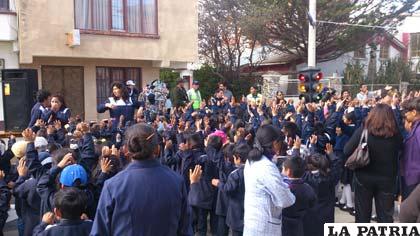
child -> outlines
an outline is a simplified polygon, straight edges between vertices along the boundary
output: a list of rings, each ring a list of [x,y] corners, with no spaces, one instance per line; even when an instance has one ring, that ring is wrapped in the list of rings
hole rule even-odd
[[[311,186],[306,183],[302,179],[302,177],[305,172],[305,163],[303,159],[299,157],[288,157],[283,163],[283,167],[282,174],[288,177],[283,180],[289,185],[291,192],[295,195],[296,199],[295,204],[283,210],[282,227],[282,235],[293,236],[304,236],[303,226],[304,228],[303,219],[307,211],[315,205],[316,201],[316,195],[314,191]]]
[[[226,193],[228,197],[228,209],[226,219],[226,223],[231,230],[233,236],[238,236],[242,235],[243,231],[244,223],[244,197],[245,193],[244,174],[244,168],[248,155],[251,150],[250,146],[244,143],[236,145],[233,151],[234,163],[237,169],[230,173],[228,177],[227,182],[224,184],[220,182],[218,184],[219,189]]]
[[[5,224],[8,217],[9,204],[11,196],[11,194],[5,181],[4,182],[5,174],[1,169],[0,171],[0,229],[1,231],[0,232],[3,232],[3,228]],[[2,233],[0,233],[1,236],[4,234]]]
[[[64,188],[55,194],[54,199],[54,213],[48,212],[43,216],[42,221],[33,231],[34,236],[51,236],[55,235],[76,236],[80,236],[89,235],[92,227],[92,221],[88,220],[84,220],[82,215],[87,206],[87,199],[84,193],[76,188]],[[58,224],[53,224],[54,220],[54,216],[58,220]]]
[[[317,195],[317,201],[314,207],[308,210],[308,211],[304,218],[304,234],[308,236],[311,235],[323,235],[323,227],[324,223],[334,223],[335,187],[337,185],[340,175],[341,159],[337,158],[333,151],[333,146],[327,142],[325,151],[327,155],[316,153],[310,155],[307,159],[307,167],[308,171],[303,175],[302,179],[312,187]]]

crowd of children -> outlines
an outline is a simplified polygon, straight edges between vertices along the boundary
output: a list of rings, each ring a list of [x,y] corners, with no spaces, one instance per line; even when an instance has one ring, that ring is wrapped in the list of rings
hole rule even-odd
[[[353,99],[347,90],[339,94],[326,89],[320,101],[311,103],[303,101],[286,100],[280,91],[273,99],[265,98],[253,87],[250,94],[237,101],[222,82],[213,97],[200,103],[189,101],[181,80],[175,89],[174,107],[151,112],[148,108],[151,102],[141,96],[133,100],[124,84],[117,83],[113,85],[112,95],[105,103],[98,106],[98,112],[110,112],[110,119],[87,123],[77,116],[72,117],[63,97],[43,90],[38,92],[37,103],[33,108],[29,127],[22,132],[23,141],[11,136],[7,144],[1,143],[0,174],[0,227],[4,228],[12,197],[16,208],[19,235],[102,235],[208,235],[254,235],[261,232],[265,235],[323,235],[323,223],[334,222],[334,207],[338,206],[354,215],[355,211],[353,192],[353,171],[344,167],[344,147],[357,128],[361,127],[370,110],[380,103],[388,104],[395,113],[395,120],[404,136],[419,120],[404,125],[404,102],[420,103],[420,91],[403,94],[385,88],[378,97],[367,97],[363,100]],[[337,186],[343,186],[341,197],[337,198]],[[197,91],[200,83],[194,82]]]

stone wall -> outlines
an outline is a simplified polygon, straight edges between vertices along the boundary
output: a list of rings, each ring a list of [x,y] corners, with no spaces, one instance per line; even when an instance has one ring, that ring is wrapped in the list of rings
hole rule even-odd
[[[277,91],[281,91],[285,94],[288,94],[289,77],[288,75],[284,75],[277,73],[270,73],[262,75],[263,78],[262,91],[261,91],[263,96],[268,99],[274,98]]]

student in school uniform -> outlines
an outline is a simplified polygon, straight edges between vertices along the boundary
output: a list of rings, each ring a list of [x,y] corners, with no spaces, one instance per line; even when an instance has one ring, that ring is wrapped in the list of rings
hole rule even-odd
[[[54,212],[48,212],[42,217],[42,221],[34,230],[33,235],[36,236],[88,236],[92,227],[92,221],[81,219],[84,218],[83,214],[87,204],[87,200],[85,194],[80,190],[76,188],[64,188],[57,192],[54,197]],[[59,221],[54,224],[54,217]]]
[[[197,217],[197,231],[199,235],[207,235],[207,219],[210,215],[210,228],[212,233],[216,235],[217,225],[217,218],[215,214],[215,210],[217,195],[217,189],[211,184],[211,180],[218,177],[218,171],[217,164],[221,158],[223,160],[223,155],[221,151],[222,145],[222,141],[220,137],[215,135],[210,135],[208,138],[206,150],[206,154],[199,156],[196,160],[196,164],[201,165],[203,172],[198,184],[192,185],[188,197],[188,203],[192,206]]]
[[[71,111],[70,110],[66,105],[63,96],[57,94],[57,95],[52,96],[51,101],[51,108],[47,110],[44,111],[42,115],[42,119],[45,123],[49,125],[53,125],[57,122],[60,122],[62,127],[69,123],[69,119],[71,115]]]
[[[302,158],[298,157],[288,157],[283,163],[283,169],[282,174],[288,177],[284,179],[284,182],[288,184],[291,191],[295,196],[296,198],[295,204],[283,210],[282,227],[282,235],[287,236],[304,236],[304,228],[303,219],[307,211],[315,205],[317,197],[314,191],[311,186],[304,182],[302,177],[305,172],[305,162]]]
[[[36,172],[29,173],[29,170],[26,164],[26,160],[22,158],[19,162],[17,169],[19,177],[15,183],[15,186],[13,190],[13,194],[16,199],[20,199],[22,205],[21,208],[21,214],[23,218],[24,226],[24,236],[32,236],[33,229],[40,223],[41,216],[40,213],[41,200],[36,190],[37,182],[36,176]],[[49,154],[44,152],[39,154],[39,160],[46,165],[51,163],[51,157],[49,157]]]
[[[245,194],[244,171],[245,163],[247,159],[248,154],[251,150],[251,147],[245,143],[241,143],[236,145],[233,150],[233,156],[234,162],[236,169],[230,173],[228,177],[226,183],[216,179],[211,182],[218,187],[220,191],[224,192],[227,196],[227,204],[228,206],[226,218],[226,223],[229,227],[232,233],[232,236],[240,236],[243,234],[244,220],[244,200]]]
[[[127,167],[112,178],[106,181],[102,191],[92,229],[90,236],[121,235],[127,236],[148,235],[160,236],[169,235],[193,235],[192,231],[187,199],[187,193],[183,178],[167,167],[160,164],[158,158],[160,151],[157,135],[154,128],[145,124],[137,124],[127,130],[126,139],[127,146],[133,160]]]
[[[314,153],[307,157],[307,170],[303,176],[302,179],[313,188],[317,196],[317,201],[314,207],[308,210],[304,218],[304,236],[320,236],[324,235],[323,230],[323,225],[326,223],[334,223],[335,187],[338,183],[341,171],[342,161],[334,154],[332,145],[328,143],[326,145],[326,154]]]
[[[28,125],[28,128],[32,128],[35,124],[37,120],[42,118],[42,114],[47,111],[49,106],[50,106],[51,94],[49,91],[43,90],[39,90],[36,96],[37,102],[33,107],[31,110],[31,119]]]
[[[139,106],[139,101],[133,101],[129,95],[126,87],[121,83],[114,83],[112,86],[112,96],[107,99],[104,104],[99,104],[97,108],[97,113],[103,113],[109,111],[112,123],[113,131],[116,132],[116,130],[119,125],[120,119],[122,115],[124,117],[122,126],[125,127],[127,122],[134,123],[134,117],[135,111]]]
[[[9,206],[11,195],[10,191],[5,181],[4,182],[5,175],[4,171],[0,169],[0,236],[3,236],[3,229],[5,225],[8,215]]]

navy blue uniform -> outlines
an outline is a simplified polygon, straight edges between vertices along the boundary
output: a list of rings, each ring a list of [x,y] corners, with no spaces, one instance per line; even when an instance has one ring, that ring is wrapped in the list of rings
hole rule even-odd
[[[305,182],[309,184],[314,190],[317,196],[317,201],[314,207],[308,210],[308,211],[304,218],[304,226],[305,224],[304,232],[305,236],[320,236],[324,235],[323,231],[323,227],[324,223],[334,223],[335,191],[335,187],[338,183],[341,172],[342,161],[333,154],[328,156],[330,163],[330,171],[327,176],[323,176],[318,172],[314,173],[310,172],[306,172],[302,178]]]
[[[33,107],[31,110],[31,119],[28,125],[28,128],[32,128],[35,124],[38,119],[42,119],[42,117],[43,113],[47,111],[47,109],[43,107],[43,105],[41,103],[37,102]]]
[[[116,101],[113,97],[111,97],[107,99],[107,101],[103,104],[99,104],[97,108],[97,112],[99,113],[103,113],[109,110],[110,116],[112,121],[112,125],[113,131],[117,131],[116,130],[118,126],[120,117],[124,115],[124,121],[123,126],[124,128],[127,122],[133,123],[134,121],[134,117],[135,109],[139,108],[139,103],[136,101],[132,101],[130,97],[127,101],[123,101],[122,99]],[[110,104],[115,106],[114,110],[107,107],[106,108],[106,104]]]
[[[69,122],[69,118],[71,117],[71,113],[69,108],[62,107],[59,111],[56,112],[51,110],[45,110],[42,115],[42,118],[46,124],[52,124],[56,121],[60,121],[63,127]]]
[[[3,179],[1,179],[0,182],[0,227],[1,233],[3,230],[3,228],[5,224],[8,217],[9,204],[11,196],[11,194],[9,190],[7,185]],[[0,235],[4,235],[2,233]]]
[[[283,209],[282,216],[282,235],[289,236],[304,236],[304,227],[303,220],[307,210],[311,208],[315,205],[316,201],[316,195],[312,187],[307,184],[301,179],[296,179],[292,180],[288,179],[283,179],[289,186],[291,192],[295,195],[296,199],[295,203],[291,206],[287,208]]]
[[[228,206],[226,218],[226,223],[232,231],[241,232],[243,231],[244,223],[244,196],[245,192],[244,175],[244,166],[240,166],[240,167],[229,174],[226,184],[219,185],[219,189],[221,189],[227,195],[228,199]]]
[[[42,222],[41,224],[40,224],[34,229],[33,236],[84,236],[88,236],[90,231],[91,231],[92,226],[92,222],[90,221],[76,220],[72,220],[62,219],[59,223],[50,226]]]
[[[122,235],[127,236],[133,235],[137,236],[146,235],[160,236],[181,235],[192,235],[192,231],[187,202],[187,194],[184,182],[181,176],[178,175],[167,167],[162,165],[156,160],[146,160],[142,161],[134,161],[124,170],[112,178],[106,181],[98,204],[98,208],[91,233],[92,236]]]
[[[13,193],[14,197],[20,199],[22,205],[21,208],[21,215],[25,223],[24,234],[26,236],[32,236],[33,229],[39,224],[41,219],[40,212],[41,199],[36,191],[37,181],[35,178],[26,179],[25,177],[19,177],[14,188]]]

